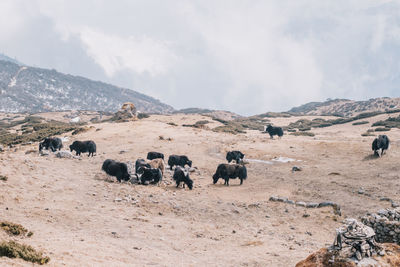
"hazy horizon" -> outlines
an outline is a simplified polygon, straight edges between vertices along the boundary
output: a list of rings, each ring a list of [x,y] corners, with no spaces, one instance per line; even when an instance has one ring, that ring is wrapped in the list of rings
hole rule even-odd
[[[365,100],[377,97],[400,97],[400,54],[396,53],[400,45],[400,1],[344,1],[326,2],[301,0],[297,1],[167,1],[50,1],[6,0],[0,2],[0,52],[27,65],[53,69],[63,73],[77,75],[131,89],[153,97],[178,109],[194,107],[211,109],[228,110],[243,115],[250,115],[273,111],[286,111],[293,107],[313,101],[324,101],[328,98],[343,98],[357,100]]]

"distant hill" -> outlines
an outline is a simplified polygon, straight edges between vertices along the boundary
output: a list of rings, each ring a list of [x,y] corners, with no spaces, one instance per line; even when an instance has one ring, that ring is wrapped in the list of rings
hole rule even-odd
[[[220,119],[228,121],[236,119],[241,117],[241,116],[235,113],[228,111],[219,110],[215,110],[196,108],[186,108],[180,110],[174,111],[174,113],[193,114],[200,114],[210,116],[214,118]]]
[[[393,98],[384,97],[378,98],[370,99],[366,101],[357,101],[346,99],[340,99],[328,100],[324,102],[312,102],[302,105],[298,107],[295,107],[288,111],[288,113],[293,113],[299,115],[333,115],[347,117],[351,117],[363,113],[367,112],[386,111],[400,109],[400,98]]]
[[[71,110],[117,111],[125,101],[134,103],[139,111],[150,113],[169,113],[175,111],[172,107],[163,103],[156,99],[129,89],[122,88],[101,82],[92,80],[85,78],[61,73],[54,70],[23,66],[9,60],[0,60],[0,112],[28,112],[32,113],[39,112]]]

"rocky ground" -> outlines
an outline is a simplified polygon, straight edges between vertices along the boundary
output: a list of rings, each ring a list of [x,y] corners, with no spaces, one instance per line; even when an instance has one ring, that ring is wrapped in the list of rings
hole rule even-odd
[[[358,217],[391,206],[391,202],[379,200],[384,196],[400,203],[399,190],[400,129],[393,129],[387,133],[392,141],[390,150],[381,158],[372,157],[371,145],[373,137],[361,137],[374,121],[385,119],[389,115],[380,115],[369,119],[369,124],[354,126],[350,123],[312,130],[316,137],[284,135],[282,139],[270,140],[268,135],[255,131],[235,135],[182,126],[211,118],[198,115],[177,115],[168,116],[154,115],[149,118],[132,122],[95,124],[88,132],[73,136],[68,133],[65,148],[75,140],[95,140],[98,148],[97,156],[90,158],[57,158],[53,155],[41,156],[36,152],[37,144],[12,148],[0,153],[0,174],[8,177],[8,181],[0,181],[0,201],[1,219],[19,223],[35,233],[32,237],[24,238],[23,242],[43,250],[50,258],[50,266],[231,266],[293,266],[312,252],[331,244],[341,220],[348,217]],[[147,186],[124,183],[120,184],[109,178],[101,170],[101,163],[108,158],[133,163],[138,157],[145,157],[148,151],[158,151],[166,154],[186,154],[198,170],[190,175],[195,184],[193,190],[177,188],[172,184],[171,171],[166,171],[165,183],[159,186]],[[248,160],[248,178],[241,187],[238,180],[231,181],[229,187],[224,186],[222,179],[214,186],[211,177],[219,163],[223,163],[228,150],[242,150]],[[268,201],[271,196],[285,197],[295,201],[314,202],[334,201],[341,206],[342,216],[335,215],[331,207],[307,208],[285,203]],[[1,257],[0,265],[30,266],[22,260]],[[285,126],[294,118],[273,118],[272,123]],[[301,167],[302,171],[292,172],[293,166]],[[0,232],[0,239],[11,239],[5,234]],[[208,127],[219,126],[214,120]]]

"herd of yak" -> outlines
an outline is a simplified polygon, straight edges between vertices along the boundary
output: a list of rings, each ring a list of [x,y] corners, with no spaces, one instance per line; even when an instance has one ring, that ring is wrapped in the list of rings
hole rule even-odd
[[[126,163],[120,162],[110,159],[105,160],[102,166],[102,170],[111,176],[115,176],[119,182],[134,179],[137,183],[144,184],[157,184],[162,181],[165,166],[164,161],[164,154],[157,152],[148,152],[147,157],[147,161],[143,159],[137,159],[135,163],[135,174],[130,174]],[[213,184],[217,183],[220,178],[224,179],[225,185],[229,186],[229,179],[240,178],[240,185],[247,177],[247,170],[243,163],[243,159],[245,155],[241,152],[236,150],[227,152],[226,158],[228,164],[224,163],[218,165],[217,169],[213,177]],[[192,161],[185,155],[170,155],[168,159],[168,164],[171,171],[175,165],[174,173],[172,177],[178,188],[182,182],[184,188],[186,184],[190,190],[193,188],[193,181],[189,176],[189,170],[185,166],[192,167]],[[96,143],[90,140],[88,141],[74,141],[69,147],[71,152],[75,151],[77,155],[88,152],[88,156],[93,156],[96,151]],[[380,135],[372,142],[372,149],[375,156],[382,156],[389,147],[389,138],[385,135]],[[39,145],[39,152],[44,148],[53,151],[59,150],[63,147],[62,140],[56,137],[50,137],[44,139]],[[275,134],[279,137],[283,136],[283,131],[281,127],[274,127],[270,125],[264,130],[269,134],[272,139]],[[233,160],[236,164],[230,164]]]

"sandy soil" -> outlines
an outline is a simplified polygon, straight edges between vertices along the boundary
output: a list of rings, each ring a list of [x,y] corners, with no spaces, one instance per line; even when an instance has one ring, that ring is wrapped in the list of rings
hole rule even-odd
[[[13,148],[0,154],[0,174],[9,176],[8,181],[0,181],[0,201],[1,219],[19,223],[33,231],[35,235],[22,241],[42,250],[51,257],[50,266],[278,266],[292,266],[312,252],[333,242],[335,229],[343,218],[363,216],[366,212],[390,207],[390,203],[378,200],[382,195],[399,201],[399,189],[400,129],[392,129],[388,134],[392,141],[391,148],[383,158],[372,158],[371,144],[374,137],[360,137],[371,125],[352,126],[351,123],[313,130],[315,137],[298,137],[286,135],[281,139],[272,140],[265,134],[252,130],[244,135],[234,135],[166,124],[171,121],[179,125],[210,119],[199,115],[174,115],[170,116],[155,116],[139,121],[116,124],[112,123],[94,124],[95,128],[78,136],[70,137],[65,147],[75,140],[95,140],[99,153],[91,159],[84,155],[81,159],[58,159],[54,155],[41,156],[37,153],[24,154],[28,150],[37,149],[37,144]],[[102,162],[107,158],[133,162],[140,157],[145,157],[148,151],[158,151],[166,154],[187,154],[199,170],[190,175],[195,184],[194,190],[176,189],[171,180],[171,172],[167,170],[164,180],[170,183],[159,186],[147,186],[111,181],[101,170]],[[225,162],[225,152],[234,149],[242,150],[248,159],[269,160],[280,156],[300,160],[295,162],[270,164],[259,162],[248,163],[248,178],[241,187],[238,180],[232,180],[229,187],[224,186],[222,179],[214,186],[211,177],[219,163]],[[287,204],[267,201],[271,195],[287,197],[297,201],[335,201],[342,206],[342,217],[335,216],[331,208],[308,209]],[[0,265],[31,266],[23,261],[2,257]],[[301,167],[304,171],[291,173],[293,165]],[[274,124],[284,124],[287,119],[275,118]],[[0,239],[11,239],[1,231]],[[362,186],[364,194],[357,193]],[[381,119],[388,115],[381,115],[375,119]],[[340,175],[328,175],[334,171]]]

